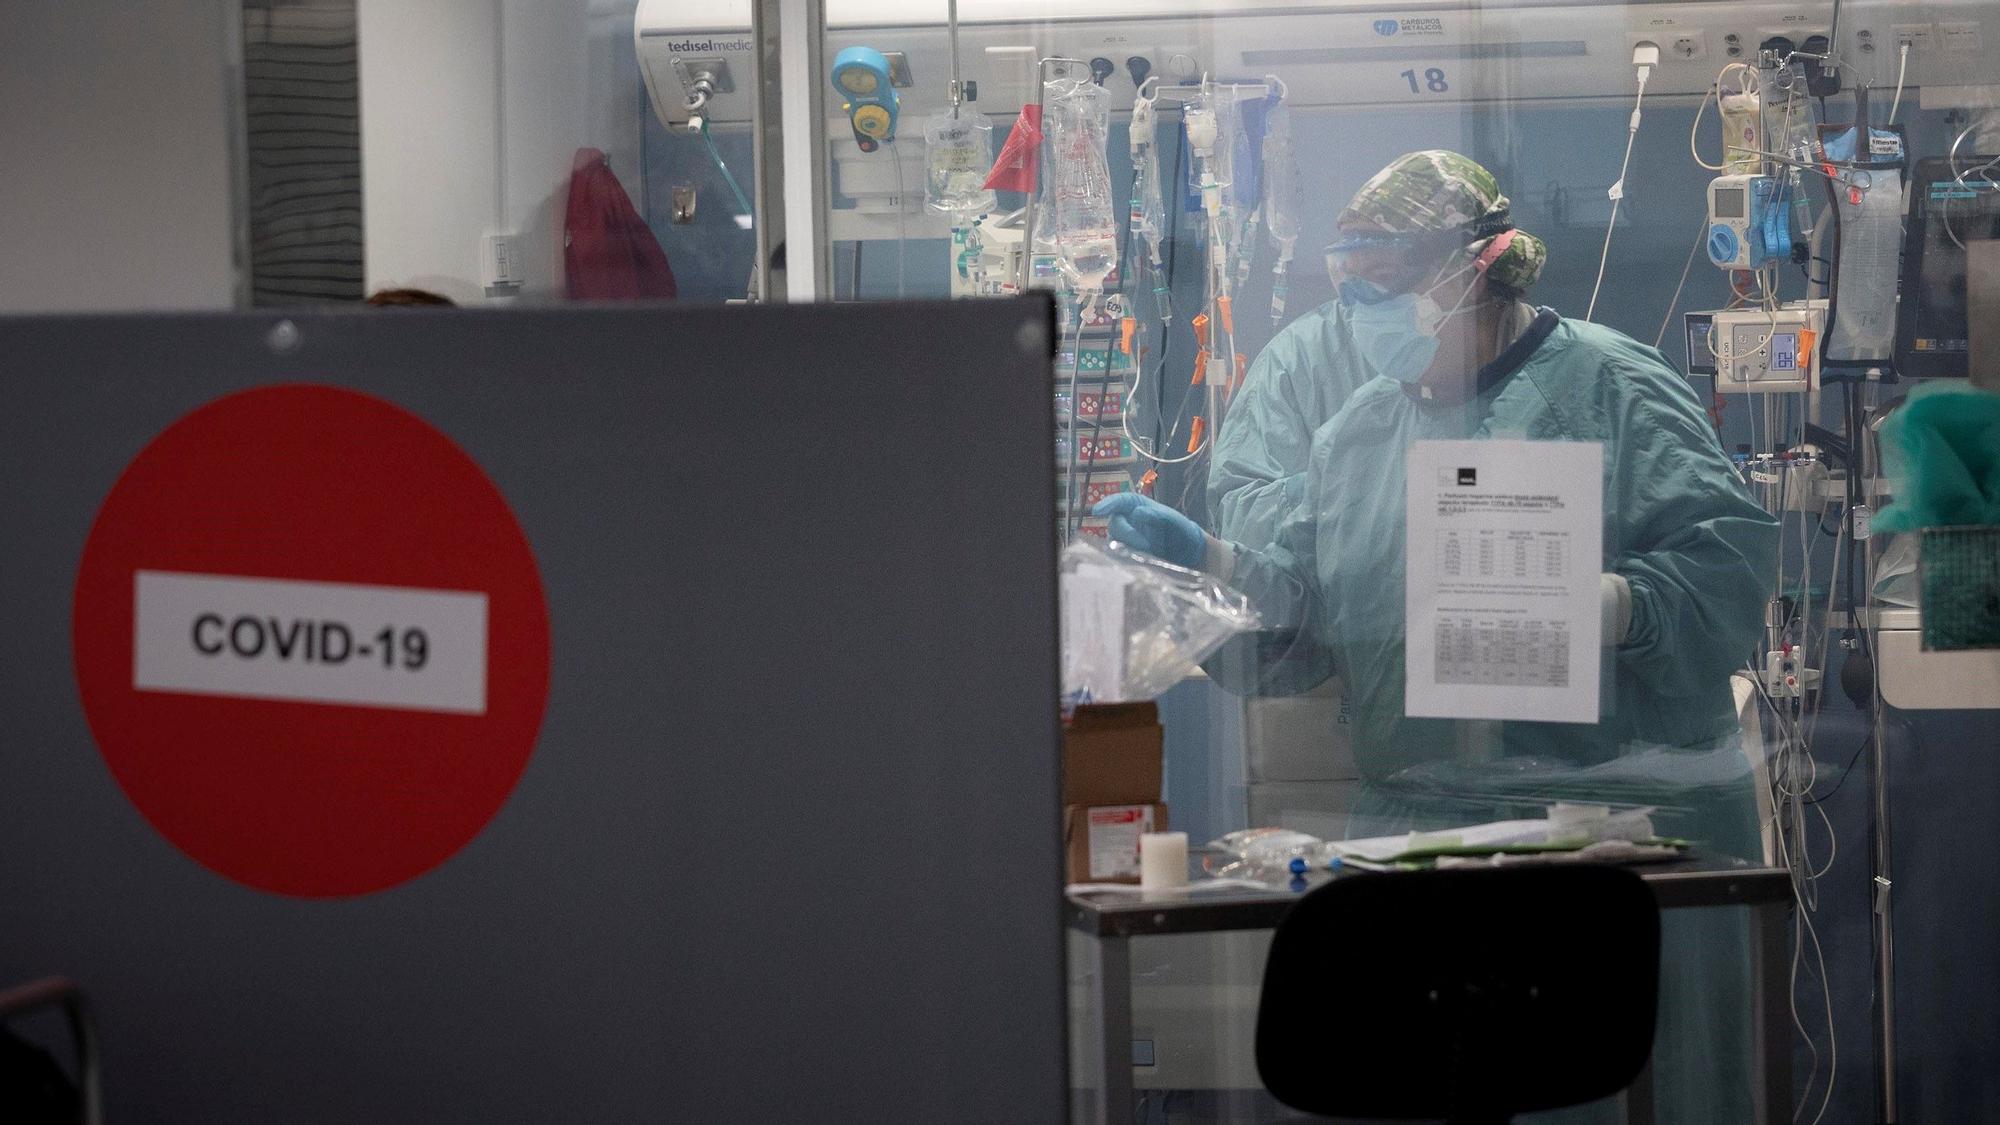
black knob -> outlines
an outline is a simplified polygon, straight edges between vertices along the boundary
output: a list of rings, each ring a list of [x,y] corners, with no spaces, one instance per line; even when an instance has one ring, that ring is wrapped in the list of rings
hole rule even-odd
[[[1142,86],[1152,70],[1152,65],[1148,59],[1143,56],[1131,56],[1126,61],[1126,69],[1135,86]]]
[[[1094,83],[1100,86],[1116,71],[1116,66],[1110,59],[1102,57],[1096,57],[1090,60],[1090,69]]]

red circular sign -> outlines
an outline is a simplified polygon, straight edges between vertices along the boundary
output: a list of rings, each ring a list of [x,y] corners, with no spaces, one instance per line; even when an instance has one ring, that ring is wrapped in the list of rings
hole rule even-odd
[[[534,746],[546,704],[550,658],[548,613],[533,553],[507,502],[478,465],[437,429],[392,403],[341,388],[293,384],[239,392],[203,406],[166,428],[127,468],[102,505],[83,551],[74,600],[73,649],[82,706],[108,768],[143,815],[182,851],[212,870],[260,890],[310,897],[357,895],[398,885],[442,863],[484,829],[516,784]]]

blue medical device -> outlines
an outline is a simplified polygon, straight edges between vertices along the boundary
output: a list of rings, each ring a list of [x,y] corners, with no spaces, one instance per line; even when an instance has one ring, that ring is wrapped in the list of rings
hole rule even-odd
[[[1708,188],[1708,232],[1705,245],[1712,265],[1729,270],[1751,270],[1773,260],[1785,260],[1790,256],[1792,244],[1789,210],[1784,181],[1763,175],[1726,175],[1713,179]]]
[[[835,57],[831,74],[832,83],[845,99],[843,110],[847,115],[858,145],[863,152],[874,152],[884,143],[893,141],[899,108],[899,98],[893,86],[889,61],[883,53],[872,48],[857,46],[844,49]]]

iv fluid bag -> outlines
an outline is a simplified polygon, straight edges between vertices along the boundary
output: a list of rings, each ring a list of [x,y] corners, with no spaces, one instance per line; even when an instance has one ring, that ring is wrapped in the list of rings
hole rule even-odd
[[[1723,174],[1757,174],[1762,168],[1763,139],[1760,96],[1754,90],[1719,95],[1717,100],[1723,122],[1724,151]]]
[[[1267,111],[1265,137],[1263,145],[1263,174],[1265,226],[1272,244],[1283,253],[1288,252],[1299,236],[1298,216],[1299,199],[1297,166],[1291,143],[1288,110],[1281,101]]]
[[[963,112],[956,117],[948,108],[930,116],[925,127],[926,181],[926,201],[931,210],[948,213],[975,214],[990,212],[997,206],[995,193],[983,185],[993,162],[992,145],[993,126],[983,113]]]
[[[1901,250],[1904,191],[1898,171],[1890,169],[1872,172],[1872,182],[1857,204],[1852,201],[1846,189],[1837,187],[1841,224],[1837,268],[1837,303],[1834,309],[1834,323],[1823,354],[1831,360],[1859,362],[1885,362],[1893,356],[1896,294]]]
[[[1166,231],[1161,199],[1161,179],[1157,150],[1149,150],[1142,166],[1135,170],[1134,201],[1137,205],[1131,218],[1134,231],[1143,238],[1148,248],[1150,260],[1157,266],[1162,263],[1161,246]]]
[[[1107,156],[1111,94],[1091,82],[1066,79],[1050,82],[1045,92],[1044,128],[1049,139],[1050,166],[1044,179],[1048,186],[1048,231],[1066,280],[1077,290],[1099,291],[1117,264],[1119,235]]]
[[[1263,195],[1261,162],[1262,144],[1267,128],[1267,98],[1260,96],[1246,98],[1233,89],[1224,89],[1218,116],[1224,143],[1218,143],[1219,155],[1226,149],[1225,165],[1220,171],[1226,178],[1228,199],[1233,206],[1246,213],[1258,207]]]
[[[1835,166],[1876,165],[1844,172],[1856,185],[1834,184],[1840,218],[1833,320],[1822,354],[1829,360],[1850,362],[1885,362],[1893,356],[1896,293],[1900,266],[1905,198],[1899,167],[1903,154],[1901,138],[1889,130],[1870,129],[1865,153],[1857,129],[1849,128],[1825,137],[1822,152]]]

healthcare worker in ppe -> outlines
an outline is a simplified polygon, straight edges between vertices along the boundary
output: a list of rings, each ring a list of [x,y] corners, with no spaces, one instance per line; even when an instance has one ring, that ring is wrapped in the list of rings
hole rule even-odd
[[[1729,681],[1756,643],[1771,585],[1778,524],[1747,495],[1690,385],[1655,351],[1609,329],[1531,307],[1521,299],[1547,257],[1541,242],[1510,226],[1507,201],[1490,172],[1458,153],[1431,151],[1404,155],[1368,181],[1338,217],[1339,239],[1328,251],[1340,297],[1279,335],[1254,367],[1218,438],[1210,483],[1216,535],[1165,505],[1130,493],[1100,503],[1114,539],[1182,565],[1203,569],[1250,595],[1269,627],[1296,631],[1296,644],[1249,662],[1225,651],[1208,670],[1233,691],[1302,692],[1337,670],[1349,689],[1349,736],[1363,783],[1349,822],[1351,836],[1381,835],[1528,814],[1549,798],[1656,805],[1655,826],[1718,854],[1757,859],[1759,819]],[[1604,446],[1601,719],[1595,725],[1408,718],[1404,713],[1405,453],[1415,441],[1473,439],[1596,442]],[[1655,1075],[1664,1121],[1750,1120],[1744,1053],[1748,960],[1739,926],[1668,918],[1661,1044]]]

